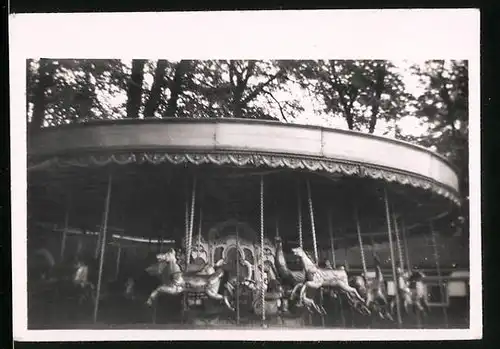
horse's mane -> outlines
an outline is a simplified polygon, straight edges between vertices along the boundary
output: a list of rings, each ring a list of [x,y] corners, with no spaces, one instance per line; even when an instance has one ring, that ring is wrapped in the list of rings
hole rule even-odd
[[[316,265],[317,263],[315,262],[315,258],[313,258],[311,254],[307,251],[303,249],[302,249],[305,255],[309,258],[312,263]]]

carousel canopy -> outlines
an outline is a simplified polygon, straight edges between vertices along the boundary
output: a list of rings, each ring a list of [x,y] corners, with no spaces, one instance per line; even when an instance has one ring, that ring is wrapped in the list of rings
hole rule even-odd
[[[185,234],[186,206],[190,209],[194,191],[194,224],[205,234],[218,222],[233,219],[242,220],[260,232],[260,178],[264,178],[264,216],[266,236],[271,237],[278,233],[292,241],[297,237],[299,210],[301,206],[304,240],[309,239],[312,228],[310,212],[312,206],[314,224],[319,243],[326,243],[329,233],[333,231],[336,236],[353,236],[356,232],[355,216],[359,217],[363,233],[385,231],[384,194],[388,196],[391,208],[409,226],[417,226],[432,218],[444,216],[458,205],[458,176],[452,165],[441,156],[424,148],[407,143],[357,132],[256,120],[220,119],[156,119],[152,120],[128,120],[95,122],[45,129],[31,139],[28,145],[28,212],[32,219],[44,221],[62,221],[69,207],[72,226],[86,227],[101,224],[108,181],[112,177],[109,224],[122,228],[130,235],[179,239]],[[449,226],[449,218],[444,218],[443,227]],[[306,184],[310,186],[310,201]]]

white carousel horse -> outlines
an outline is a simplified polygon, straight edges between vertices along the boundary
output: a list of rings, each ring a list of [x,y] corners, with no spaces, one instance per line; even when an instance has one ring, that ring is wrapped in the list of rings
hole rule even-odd
[[[221,267],[222,262],[215,265],[216,271],[210,274],[205,274],[182,272],[180,267],[177,262],[175,251],[169,248],[166,253],[157,255],[157,259],[161,262],[164,262],[162,272],[164,276],[162,284],[151,293],[146,303],[151,306],[160,293],[175,295],[185,292],[204,293],[210,298],[219,301],[223,301],[223,295],[218,293],[220,284],[224,271]]]
[[[303,249],[299,247],[292,249],[292,251],[295,255],[301,258],[303,264],[306,277],[306,281],[302,284],[297,285],[292,293],[292,297],[293,297],[297,288],[301,287],[299,298],[308,308],[311,306],[317,311],[326,315],[326,312],[323,307],[315,305],[315,301],[305,296],[307,288],[314,289],[318,289],[322,287],[329,288],[334,288],[338,289],[347,295],[348,299],[352,302],[356,310],[368,315],[371,311],[366,307],[364,299],[360,296],[356,289],[349,285],[347,273],[343,270],[336,270],[320,268],[316,265]]]

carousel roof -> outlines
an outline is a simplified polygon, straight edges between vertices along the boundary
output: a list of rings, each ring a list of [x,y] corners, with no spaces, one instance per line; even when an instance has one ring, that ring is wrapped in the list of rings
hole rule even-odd
[[[409,225],[414,225],[453,209],[458,203],[458,174],[447,160],[430,150],[404,142],[357,132],[256,120],[214,119],[155,119],[94,122],[46,129],[28,141],[28,212],[32,215],[62,221],[70,192],[74,220],[81,226],[100,223],[109,173],[113,174],[110,224],[123,227],[139,236],[183,235],[185,203],[190,196],[193,177],[197,177],[195,226],[201,217],[203,229],[208,231],[211,224],[233,218],[244,220],[260,231],[259,184],[261,176],[265,177],[265,223],[268,234],[275,230],[277,221],[281,234],[297,234],[298,198],[300,194],[305,235],[310,233],[309,211],[305,182],[310,181],[316,231],[327,236],[328,227],[333,225],[338,235],[356,232],[352,209],[357,208],[364,232],[382,230],[385,224],[383,193],[387,189],[391,204],[399,216],[404,216]]]

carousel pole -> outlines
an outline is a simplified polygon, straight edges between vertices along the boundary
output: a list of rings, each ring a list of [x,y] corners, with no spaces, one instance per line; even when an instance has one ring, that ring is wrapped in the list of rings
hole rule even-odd
[[[189,203],[189,199],[188,184],[186,184],[185,193],[185,211],[184,209],[185,218],[184,222],[185,226],[184,225],[185,230],[184,247],[184,253],[186,254],[188,249],[189,239],[189,230],[190,226],[189,221],[190,214],[189,209],[190,204]],[[184,262],[184,266],[187,270],[188,263],[187,258],[185,258]]]
[[[261,277],[261,281],[265,280],[263,275],[264,271],[264,178],[265,177],[261,176],[260,181],[260,240],[261,244],[260,249],[260,259]],[[262,314],[261,323],[262,327],[266,327],[265,320],[266,322],[265,303],[265,289],[263,284],[261,287],[261,300]]]
[[[334,243],[333,228],[331,212],[329,210],[328,212],[328,226],[330,241],[331,254],[332,262],[332,266],[335,270],[336,268],[336,258],[335,254]]]
[[[101,223],[99,229],[99,233],[98,233],[96,245],[94,253],[94,257],[96,260],[99,256],[99,252],[102,244],[102,241],[103,229],[105,216],[104,213],[101,219]]]
[[[348,249],[346,245],[344,248],[344,257],[345,270],[348,274],[349,272],[348,251]],[[349,307],[350,318],[351,328],[353,328],[355,327],[354,316],[354,312],[352,307]]]
[[[202,229],[203,217],[203,213],[201,205],[200,204],[199,215],[198,232],[198,246],[201,246],[201,240]]]
[[[328,225],[330,238],[331,252],[332,260],[332,264],[333,270],[337,268],[335,251],[334,238],[333,229],[332,216],[330,211],[328,211]],[[341,319],[343,327],[347,326],[346,325],[346,322],[343,310],[342,298],[338,297],[339,302]]]
[[[106,244],[105,243],[106,239],[108,222],[110,205],[111,194],[112,184],[112,173],[110,173],[108,179],[107,193],[105,202],[104,215],[102,230],[102,245],[100,251],[100,255],[99,266],[97,287],[96,296],[94,307],[93,320],[95,324],[97,321],[99,304],[102,281],[103,267],[105,251]]]
[[[444,302],[446,295],[442,279],[442,275],[441,271],[439,253],[437,244],[437,240],[436,233],[432,220],[428,222],[429,224],[434,252],[435,263],[438,276],[440,292],[441,297]],[[443,312],[444,320],[446,328],[448,328],[448,319],[447,306],[442,306]]]
[[[400,305],[400,297],[398,287],[398,279],[396,273],[396,269],[394,252],[392,231],[391,226],[391,219],[389,209],[389,204],[387,191],[384,186],[384,193],[385,209],[388,234],[391,259],[392,270],[393,278],[395,286],[395,291],[396,305],[397,315],[398,327],[402,328],[402,322]]]
[[[194,217],[196,198],[196,190],[197,180],[196,176],[194,176],[193,181],[193,183],[191,195],[191,203],[190,214],[189,227],[188,244],[186,250],[186,271],[191,258],[192,240],[194,221]]]
[[[315,261],[318,266],[319,263],[319,257],[317,245],[316,232],[315,227],[314,212],[312,199],[312,195],[310,182],[308,179],[306,182],[308,197],[308,202],[310,217],[311,225],[311,229],[313,240],[313,245],[314,251]],[[320,303],[323,308],[323,297],[322,288],[319,289],[320,295]],[[321,319],[322,325],[324,328],[325,324],[325,320],[323,314],[321,314]]]
[[[354,212],[354,216],[356,224],[358,242],[359,244],[363,271],[365,279],[366,281],[367,275],[367,268],[364,250],[363,242],[361,232],[360,220],[359,219],[358,211],[357,207],[355,207]]]
[[[395,213],[394,207],[392,208],[393,214],[393,219],[395,232],[397,249],[398,251],[399,264],[402,271],[403,273],[404,271],[404,266],[403,251],[400,238],[398,221]]]
[[[237,251],[236,258],[236,310],[236,322],[238,326],[240,323],[240,255],[239,248],[240,250],[239,241],[239,227],[236,227],[236,253]]]
[[[67,237],[69,226],[69,219],[72,201],[71,195],[68,195],[67,200],[66,212],[65,213],[64,228],[62,236],[60,254],[60,261],[62,262],[64,258],[64,254],[66,246]]]
[[[410,252],[408,248],[407,234],[407,230],[404,222],[402,219],[401,224],[402,235],[404,247],[405,252],[406,264],[408,271],[411,271],[412,267],[411,263],[410,262]]]
[[[275,236],[278,237],[280,236],[279,231],[279,220],[278,216],[276,216],[275,227]]]
[[[297,181],[297,197],[298,217],[298,223],[299,241],[299,245],[303,250],[303,240],[302,221],[302,203],[300,187],[300,183],[301,182]]]
[[[186,272],[189,264],[187,256],[187,253],[189,241],[189,230],[190,226],[189,221],[190,216],[189,207],[189,185],[186,181],[185,191],[184,220],[185,235],[184,242],[184,256],[185,254],[184,268]],[[182,321],[184,324],[185,318],[187,307],[187,294],[183,292],[182,301]]]
[[[117,254],[116,266],[115,273],[115,279],[118,279],[119,272],[120,268],[121,256],[122,249],[120,241],[118,241]]]
[[[306,182],[308,197],[308,201],[309,211],[310,215],[311,227],[313,242],[314,255],[316,264],[320,263],[319,262],[319,258],[317,246],[316,232],[315,229],[314,212],[313,208],[312,197],[310,182],[308,179]]]
[[[407,267],[408,271],[410,272],[412,268],[411,262],[410,255],[407,242],[407,235],[406,237],[407,230],[403,220],[401,223],[402,227],[402,236],[404,244]],[[422,328],[422,321],[419,310],[418,309],[415,313],[415,317],[417,328]]]

